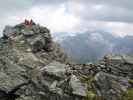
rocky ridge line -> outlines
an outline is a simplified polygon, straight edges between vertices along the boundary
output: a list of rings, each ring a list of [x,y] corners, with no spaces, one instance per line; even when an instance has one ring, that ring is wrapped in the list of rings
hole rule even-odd
[[[25,25],[25,23],[22,23],[15,26],[6,26],[3,32],[3,36],[0,40],[0,100],[132,100],[133,96],[133,57],[125,55],[109,55],[105,56],[102,60],[94,64],[89,63],[87,64],[71,64],[70,60],[57,43],[53,42],[50,32],[47,28],[39,25],[33,22],[31,25]]]

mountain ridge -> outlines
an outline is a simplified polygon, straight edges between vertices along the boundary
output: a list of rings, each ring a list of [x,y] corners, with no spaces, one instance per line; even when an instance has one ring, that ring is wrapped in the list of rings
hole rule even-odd
[[[64,48],[65,52],[73,58],[73,60],[74,60],[81,63],[86,63],[90,61],[94,62],[105,56],[105,55],[109,53],[120,54],[128,54],[128,55],[132,54],[133,50],[133,46],[132,44],[133,40],[133,36],[118,37],[114,36],[109,32],[101,31],[89,31],[91,32],[87,32],[78,34],[74,33],[76,34],[73,36],[67,36],[56,42],[59,42],[62,48]],[[84,58],[84,55],[86,55],[86,58]],[[67,34],[69,33],[64,33]],[[89,59],[92,58],[94,59]],[[60,34],[62,34],[61,32]],[[58,37],[57,35],[56,37]]]
[[[51,36],[49,29],[46,28],[35,23],[28,25],[24,23],[17,24],[19,25],[5,27],[5,29],[3,32],[3,36],[0,40],[0,100],[132,100],[133,94],[133,72],[132,74],[133,68],[133,57],[125,55],[107,55],[101,60],[96,63],[78,64],[72,62],[59,45],[59,44],[54,42]]]

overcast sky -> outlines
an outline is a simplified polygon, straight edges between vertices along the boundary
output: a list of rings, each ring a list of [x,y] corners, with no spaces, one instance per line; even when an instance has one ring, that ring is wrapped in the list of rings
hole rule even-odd
[[[83,32],[88,30],[103,29],[101,30],[111,31],[113,34],[123,36],[128,34],[129,35],[133,35],[133,0],[1,0],[0,7],[0,30],[1,32],[4,27],[4,26],[8,24],[11,25],[17,24],[21,22],[26,18],[28,19],[32,18],[35,22],[48,27],[52,32],[52,33],[57,32]]]

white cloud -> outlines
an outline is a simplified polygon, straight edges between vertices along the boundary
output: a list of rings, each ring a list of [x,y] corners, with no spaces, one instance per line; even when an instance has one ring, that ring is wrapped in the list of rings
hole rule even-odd
[[[62,4],[57,7],[53,6],[54,7],[48,6],[35,6],[28,10],[26,10],[20,13],[15,14],[17,15],[10,16],[8,19],[7,17],[8,23],[12,24],[11,25],[16,23],[16,24],[24,20],[25,18],[30,19],[32,18],[34,21],[40,24],[49,28],[53,32],[69,32],[74,31],[74,27],[78,24],[79,24],[79,19],[74,16],[73,14],[66,12],[66,8],[65,5]],[[6,19],[5,22],[6,24]]]
[[[104,21],[93,20],[91,21],[82,22],[81,26],[78,27],[84,27],[84,31],[91,30],[104,30],[110,32],[114,35],[116,36],[120,36],[133,35],[133,24],[129,23],[120,22],[116,22]]]
[[[41,6],[37,7],[33,7],[33,8],[29,10],[29,16],[35,20],[37,22],[43,25],[45,25],[51,29],[53,33],[54,32],[66,32],[73,31],[73,27],[74,28],[77,23],[78,25],[79,19],[77,18],[73,15],[67,12],[66,13],[66,9],[65,5],[61,5],[57,8],[58,7],[46,7],[42,6],[41,8]]]
[[[61,1],[56,0],[53,2],[47,0],[43,1],[44,0],[39,0],[37,4],[34,0],[25,1],[21,1],[21,3],[15,1],[11,2],[8,0],[8,2],[3,2],[2,8],[0,8],[0,11],[3,11],[3,15],[2,13],[0,21],[0,25],[1,31],[5,25],[8,24],[14,25],[21,22],[26,18],[32,18],[36,22],[42,25],[47,27],[53,32],[83,32],[88,30],[92,30],[99,29],[111,31],[114,35],[118,35],[123,36],[129,34],[129,35],[133,35],[133,15],[132,11],[133,7],[131,7],[131,0],[127,0],[125,3],[123,0],[117,0],[119,1],[113,0],[101,0],[101,2],[98,0],[69,0],[63,1],[65,0],[59,0]],[[6,4],[10,5],[6,8]],[[11,12],[7,10],[11,8]],[[19,9],[18,5],[19,6],[21,7]],[[18,7],[18,9],[15,8]]]

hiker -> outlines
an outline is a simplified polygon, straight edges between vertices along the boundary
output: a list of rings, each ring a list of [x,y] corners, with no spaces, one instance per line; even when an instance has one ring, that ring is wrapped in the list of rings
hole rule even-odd
[[[25,25],[29,25],[29,22],[26,18],[24,22]]]
[[[29,23],[31,25],[35,25],[35,22],[31,19]]]
[[[35,24],[32,19],[30,21],[26,19],[25,20],[24,24],[28,26],[30,26],[35,25]]]

